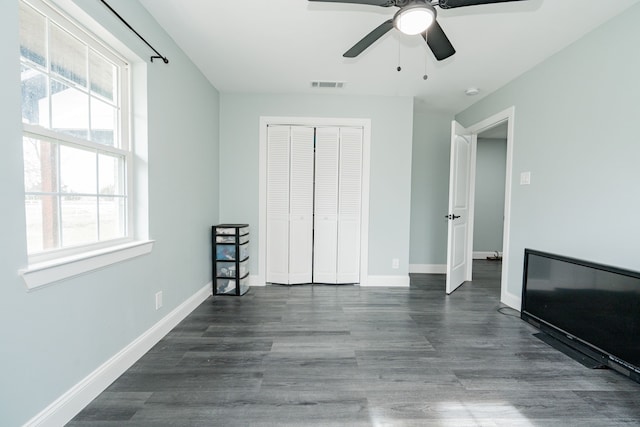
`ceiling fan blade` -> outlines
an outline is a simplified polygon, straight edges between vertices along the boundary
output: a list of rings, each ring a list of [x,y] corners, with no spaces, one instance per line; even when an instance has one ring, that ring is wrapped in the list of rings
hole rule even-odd
[[[381,37],[393,28],[393,20],[389,19],[373,30],[346,52],[343,55],[343,57],[352,58],[356,57]]]
[[[348,3],[370,5],[386,7],[393,6],[395,2],[392,0],[307,0],[314,2],[325,2]]]
[[[449,57],[456,53],[455,49],[437,21],[434,21],[430,27],[422,35],[425,40],[426,40],[427,44],[432,51],[437,60],[440,61]]]
[[[523,0],[438,0],[438,6],[442,9],[448,9],[460,7],[489,4],[505,2],[520,1],[525,1]]]

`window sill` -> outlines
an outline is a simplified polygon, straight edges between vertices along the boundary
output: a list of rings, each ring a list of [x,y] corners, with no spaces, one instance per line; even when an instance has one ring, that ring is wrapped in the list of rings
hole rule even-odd
[[[22,277],[28,290],[31,291],[55,282],[102,268],[119,262],[150,253],[152,250],[154,240],[146,240],[133,242],[72,256],[30,265],[25,269],[19,271],[20,276]]]

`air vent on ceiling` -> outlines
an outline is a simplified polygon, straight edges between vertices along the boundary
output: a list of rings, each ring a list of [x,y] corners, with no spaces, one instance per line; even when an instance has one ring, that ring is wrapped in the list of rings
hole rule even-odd
[[[345,83],[346,82],[330,81],[312,81],[310,85],[314,88],[333,88],[340,89],[344,87]]]

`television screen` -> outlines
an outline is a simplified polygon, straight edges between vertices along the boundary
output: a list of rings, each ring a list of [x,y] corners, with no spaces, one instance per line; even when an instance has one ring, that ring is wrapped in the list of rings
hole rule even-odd
[[[635,371],[640,373],[640,273],[526,249],[525,254],[525,269],[522,308],[523,318],[528,315],[567,336],[570,341],[575,339],[615,359]]]

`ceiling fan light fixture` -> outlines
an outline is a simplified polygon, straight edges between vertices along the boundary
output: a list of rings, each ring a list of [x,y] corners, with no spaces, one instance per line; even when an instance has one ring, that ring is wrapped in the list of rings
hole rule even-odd
[[[436,16],[435,9],[431,5],[424,2],[417,2],[417,3],[404,7],[398,12],[394,18],[394,24],[397,29],[403,33],[409,35],[416,35],[424,32],[434,21]]]

